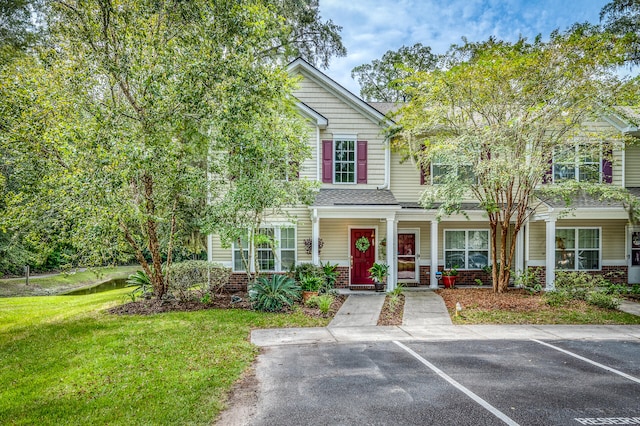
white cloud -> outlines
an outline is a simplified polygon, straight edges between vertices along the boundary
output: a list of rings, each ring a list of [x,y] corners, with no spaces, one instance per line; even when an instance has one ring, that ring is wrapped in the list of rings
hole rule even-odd
[[[403,0],[396,2],[385,0],[320,0],[320,8],[323,19],[331,19],[343,28],[341,35],[348,52],[347,57],[333,59],[327,74],[354,93],[359,94],[359,85],[349,76],[352,68],[379,58],[388,50],[396,50],[404,45],[412,45],[419,42],[432,48],[435,53],[444,53],[452,43],[460,44],[463,36],[472,41],[486,40],[490,35],[503,40],[514,41],[521,35],[531,39],[540,33],[545,38],[555,28],[565,29],[575,22],[598,22],[599,11],[609,0],[588,0],[572,1],[542,0],[538,1],[516,0],[454,0],[446,1],[424,0]]]

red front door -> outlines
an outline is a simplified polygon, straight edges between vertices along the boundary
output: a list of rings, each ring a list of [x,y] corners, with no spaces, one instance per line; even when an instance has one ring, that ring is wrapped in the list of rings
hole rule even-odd
[[[351,238],[350,240],[352,265],[351,270],[351,284],[373,284],[373,282],[369,277],[369,270],[375,261],[375,229],[351,229]],[[364,239],[368,240],[365,243]]]

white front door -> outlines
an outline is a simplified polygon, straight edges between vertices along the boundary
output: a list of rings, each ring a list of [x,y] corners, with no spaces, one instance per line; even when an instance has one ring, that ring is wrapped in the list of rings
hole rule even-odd
[[[398,282],[414,283],[419,281],[419,264],[418,260],[419,246],[419,241],[418,232],[414,230],[398,230],[397,241],[397,276]]]
[[[628,264],[628,283],[640,283],[640,228],[629,228],[629,250],[630,256]]]

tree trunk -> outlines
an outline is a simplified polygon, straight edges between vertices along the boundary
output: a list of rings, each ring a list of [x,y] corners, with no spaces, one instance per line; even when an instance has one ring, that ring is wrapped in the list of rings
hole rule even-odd
[[[142,177],[144,187],[145,207],[147,220],[145,224],[148,241],[148,247],[151,255],[153,267],[152,275],[150,279],[154,289],[154,293],[157,298],[164,296],[166,292],[166,285],[162,270],[162,261],[159,240],[157,234],[157,224],[155,220],[155,207],[153,189],[153,177],[146,172]]]

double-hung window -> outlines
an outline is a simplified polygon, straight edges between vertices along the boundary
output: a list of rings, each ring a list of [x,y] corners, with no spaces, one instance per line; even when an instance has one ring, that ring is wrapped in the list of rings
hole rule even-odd
[[[481,269],[489,264],[489,230],[444,230],[445,242],[444,248],[445,260],[445,268],[476,269]]]
[[[334,183],[356,183],[356,140],[334,140]]]
[[[290,270],[295,265],[296,259],[296,235],[295,228],[291,226],[284,226],[280,227],[264,227],[259,230],[260,236],[256,239],[258,242],[255,248],[255,254],[260,271],[271,272],[281,272]],[[242,250],[238,242],[234,243],[233,254],[233,259],[234,271],[244,271],[245,267],[241,256],[243,251],[246,258],[252,263],[250,258],[249,247],[246,239],[242,239]]]
[[[431,163],[431,174],[432,184],[442,184],[447,178],[454,177],[454,175],[460,180],[471,182],[475,181],[475,177],[472,165],[455,165],[449,164],[442,160],[436,157]]]
[[[582,144],[563,149],[557,149],[554,154],[553,171],[554,182],[559,182],[565,180],[574,180],[582,182],[599,182],[602,175],[602,155],[600,145],[594,146]]]
[[[556,231],[556,250],[555,257],[556,269],[577,270],[599,270],[601,267],[601,247],[600,228],[558,228]]]

